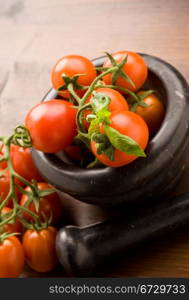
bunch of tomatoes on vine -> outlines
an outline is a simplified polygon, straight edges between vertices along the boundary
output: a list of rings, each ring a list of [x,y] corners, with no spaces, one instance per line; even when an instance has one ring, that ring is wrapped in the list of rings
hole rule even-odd
[[[53,68],[51,73],[52,85],[57,92],[56,99],[41,102],[32,108],[27,114],[23,125],[17,126],[10,137],[0,137],[0,277],[17,277],[22,273],[25,261],[34,270],[38,272],[48,272],[54,269],[57,264],[55,242],[57,230],[56,226],[60,223],[62,215],[62,206],[58,195],[54,188],[43,180],[32,159],[31,148],[48,153],[56,153],[62,150],[72,160],[83,168],[116,167],[121,167],[131,163],[138,158],[145,159],[145,150],[151,137],[158,131],[164,116],[164,107],[155,90],[141,90],[148,76],[148,70],[144,60],[139,54],[128,51],[121,51],[111,55],[108,53],[103,65],[96,68],[90,60],[80,55],[67,55],[60,59]]]

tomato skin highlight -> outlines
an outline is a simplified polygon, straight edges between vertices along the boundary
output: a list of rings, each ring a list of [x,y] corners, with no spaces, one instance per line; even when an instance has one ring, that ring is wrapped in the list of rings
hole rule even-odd
[[[62,208],[61,201],[57,193],[55,192],[53,193],[48,195],[41,198],[40,197],[39,204],[39,211],[37,212],[35,208],[35,206],[33,202],[27,207],[30,211],[40,216],[40,219],[45,222],[43,214],[48,218],[50,218],[52,213],[52,222],[53,224],[57,224],[61,219],[62,213]],[[48,184],[43,182],[41,182],[37,184],[38,189],[40,190],[44,190],[52,188],[53,187]],[[29,222],[33,221],[33,217],[27,213],[26,212],[22,212],[22,216]],[[23,194],[20,203],[21,206],[24,206],[28,199],[28,196]],[[26,187],[25,190],[27,191],[31,191],[30,187]]]
[[[3,241],[0,245],[0,278],[13,278],[20,277],[18,276],[22,273],[24,266],[24,253],[22,245],[16,236],[11,236]]]
[[[150,135],[153,136],[158,130],[159,129],[164,117],[165,113],[165,109],[163,104],[160,100],[155,94],[152,94],[148,96],[143,100],[148,106],[149,107],[144,107],[138,106],[136,110],[136,113],[142,117],[145,121],[147,124],[149,128]],[[142,95],[143,91],[141,91],[137,94]]]
[[[108,107],[108,110],[111,112],[124,110],[128,110],[129,108],[128,104],[125,98],[117,91],[113,89],[104,87],[103,88],[99,88],[95,90],[96,92],[101,93],[109,97],[111,101]],[[90,124],[86,120],[87,115],[92,113],[91,112],[90,110],[85,110],[84,113],[84,124],[86,128],[88,128]],[[89,103],[92,98],[92,95],[87,98],[86,103]]]
[[[29,131],[31,136],[34,148],[41,151],[49,153],[55,153],[67,147],[71,143],[73,139],[76,134],[76,110],[71,103],[66,101],[62,100],[53,99],[53,100],[46,101],[36,105],[29,112],[26,117],[25,121],[25,125]]]
[[[26,261],[30,267],[34,270],[38,272],[48,272],[54,269],[56,266],[58,262],[55,249],[55,240],[57,232],[57,230],[53,227],[47,227],[49,228],[38,231],[32,230],[30,229],[26,231],[23,237],[23,247]]]
[[[18,218],[16,218],[16,221],[12,224],[5,224],[3,227],[3,231],[9,233],[21,233],[23,228],[22,229],[22,224],[20,222]],[[12,211],[12,209],[8,207],[4,207],[1,212],[2,216],[4,214],[6,214]]]
[[[67,76],[72,77],[75,75],[80,74],[86,74],[79,77],[77,81],[78,84],[84,86],[89,86],[95,78],[97,74],[94,66],[91,61],[87,58],[79,55],[68,55],[59,59],[58,61],[53,68],[51,72],[51,79],[54,89],[58,90],[58,88],[62,86],[64,82],[61,76],[62,74],[66,74]],[[69,98],[70,97],[70,93],[66,90],[64,91],[59,91],[58,94],[65,98]],[[84,95],[85,91],[79,90],[75,91],[80,97]]]
[[[122,134],[130,137],[138,143],[143,150],[145,149],[148,143],[149,137],[149,131],[147,126],[144,120],[139,116],[137,114],[130,111],[122,111],[118,112],[113,112],[110,118],[111,123],[110,126]],[[92,151],[97,158],[105,165],[112,167],[118,167],[129,164],[130,163],[137,159],[138,157],[133,155],[129,155],[119,150],[115,149],[115,154],[114,161],[110,160],[107,155],[103,154],[97,154],[96,145],[95,147],[96,143],[97,142],[93,141],[91,143],[91,147]],[[102,129],[103,131],[103,126]]]
[[[127,61],[125,65],[123,66],[122,70],[128,75],[135,85],[135,87],[134,87],[128,82],[123,78],[119,76],[116,81],[116,85],[123,87],[132,91],[135,91],[142,87],[147,77],[148,73],[147,67],[143,58],[138,54],[134,52],[128,51],[120,51],[113,54],[112,55],[116,62],[119,63],[124,59],[127,54],[128,56]],[[103,81],[107,84],[112,84],[112,74],[108,74],[103,77]],[[112,65],[109,59],[107,59],[103,65],[103,67],[111,67]]]

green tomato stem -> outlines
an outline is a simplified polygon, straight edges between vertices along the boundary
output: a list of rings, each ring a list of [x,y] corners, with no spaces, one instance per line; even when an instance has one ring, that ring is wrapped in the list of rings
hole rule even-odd
[[[139,101],[139,97],[133,92],[127,89],[120,86],[114,85],[97,85],[96,88],[109,88],[114,89],[118,90],[117,89],[126,93],[132,96],[137,102]]]
[[[36,214],[30,210],[25,206],[22,206],[18,205],[16,206],[20,209],[18,210],[23,210],[24,211],[33,217],[35,221],[39,226],[40,224],[40,217]]]
[[[87,98],[88,98],[95,88],[97,83],[98,83],[98,81],[106,75],[112,73],[117,70],[119,69],[117,68],[119,67],[115,66],[108,69],[108,70],[98,75],[91,84],[90,86],[84,95],[81,99],[80,106],[83,106],[84,105]]]
[[[4,240],[5,240],[11,237],[20,234],[18,233],[7,233],[5,232],[1,234],[0,237],[0,244],[2,244]]]
[[[25,185],[30,187],[34,195],[37,197],[38,195],[37,191],[35,186],[27,180],[21,176],[13,170],[13,176],[20,180]]]
[[[0,213],[2,210],[7,204],[12,195],[11,191],[9,189],[9,192],[5,199],[1,202],[0,207]]]
[[[73,83],[69,83],[67,88],[70,93],[77,102],[78,105],[80,105],[81,99],[76,93],[74,90],[74,88]]]
[[[91,109],[91,104],[89,103],[87,103],[83,105],[78,111],[76,116],[76,120],[77,126],[80,132],[85,132],[84,123],[83,125],[82,115],[83,111],[87,109],[87,108]]]
[[[7,218],[0,222],[0,227],[4,226],[4,225],[9,223],[16,217],[20,210],[24,210],[33,217],[38,226],[40,226],[40,219],[38,215],[32,212],[28,209],[25,206],[24,208],[19,205],[18,202],[16,191],[17,186],[15,183],[15,178],[19,179],[20,181],[31,188],[31,192],[27,193],[29,198],[29,194],[35,197],[35,198],[39,198],[37,187],[35,183],[31,183],[21,176],[15,172],[12,163],[11,156],[10,152],[11,144],[14,140],[14,135],[9,136],[11,137],[0,137],[0,140],[3,142],[5,150],[3,157],[7,162],[7,170],[9,171],[10,181],[9,193],[0,205],[0,214],[2,210],[6,205],[11,198],[13,202],[13,211],[11,215]],[[26,202],[27,206],[32,202],[32,196],[31,199],[28,199],[29,201]],[[19,190],[24,194],[25,194],[24,190],[20,187]]]
[[[2,227],[6,224],[7,224],[13,220],[16,216],[16,211],[14,208],[12,215],[11,215],[6,219],[5,219],[0,223],[0,227]]]

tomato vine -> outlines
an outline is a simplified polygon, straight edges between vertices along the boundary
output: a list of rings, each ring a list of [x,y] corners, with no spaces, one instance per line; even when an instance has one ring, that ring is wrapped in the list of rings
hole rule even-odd
[[[63,73],[61,76],[63,83],[58,89],[58,91],[68,91],[77,110],[76,119],[77,129],[78,133],[74,140],[81,140],[90,150],[90,142],[96,142],[96,149],[98,154],[106,154],[110,160],[114,160],[114,152],[117,149],[126,153],[141,156],[146,156],[142,148],[131,138],[120,133],[115,129],[111,128],[110,113],[108,106],[110,102],[110,98],[102,93],[95,92],[96,89],[104,87],[101,80],[108,74],[112,74],[112,84],[105,85],[106,88],[114,89],[125,93],[130,96],[131,110],[135,110],[137,106],[145,106],[144,99],[145,95],[149,95],[154,91],[149,91],[143,96],[139,95],[132,91],[124,87],[116,85],[116,81],[119,75],[126,80],[130,85],[134,86],[134,84],[127,74],[122,70],[127,61],[126,55],[120,63],[115,62],[111,55],[107,53],[107,55],[113,65],[109,67],[101,68],[102,73],[95,77],[89,86],[85,86],[78,83],[78,79],[86,74],[77,74],[71,77]],[[0,229],[3,233],[3,226],[14,220],[17,216],[26,228],[33,228],[37,230],[48,227],[51,221],[47,219],[42,223],[39,216],[27,207],[33,202],[38,212],[40,198],[53,193],[55,189],[49,189],[40,191],[35,180],[31,182],[27,180],[15,171],[13,167],[10,151],[11,143],[26,148],[31,148],[33,144],[33,140],[27,127],[20,125],[15,128],[13,134],[9,137],[0,137],[0,141],[4,146],[4,152],[0,159],[0,163],[6,162],[6,168],[0,171],[0,176],[8,170],[10,175],[10,185],[9,192],[5,198],[0,202],[0,213],[11,198],[13,202],[12,213],[2,220],[0,220]],[[19,205],[16,189],[23,194],[27,195],[28,199],[24,206]],[[83,120],[83,112],[88,109],[92,112],[86,117],[90,125],[87,132]],[[22,216],[21,211],[24,211],[31,215],[34,221],[30,225]],[[30,187],[30,191],[26,191],[23,187],[15,183],[15,179],[19,180],[23,185]],[[85,92],[81,98],[75,90],[81,90]],[[98,162],[97,157],[94,162],[90,163],[89,167],[94,167]],[[87,104],[86,100],[92,95],[91,101]],[[0,241],[7,236],[2,233]],[[104,132],[100,131],[102,126],[104,126]]]

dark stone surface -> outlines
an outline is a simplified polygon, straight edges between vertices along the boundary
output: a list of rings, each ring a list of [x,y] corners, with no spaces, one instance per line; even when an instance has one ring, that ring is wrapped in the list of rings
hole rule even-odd
[[[181,226],[185,225],[189,223],[189,193],[186,194],[163,203],[158,204],[152,208],[140,210],[135,209],[135,212],[127,211],[124,215],[111,218],[103,222],[90,226],[83,227],[83,228],[75,226],[66,226],[59,231],[56,241],[56,247],[59,260],[63,266],[65,271],[70,275],[85,276],[93,275],[103,269],[106,265],[114,263],[123,256],[126,256],[127,251],[131,249],[140,243],[166,233],[171,233]]]

